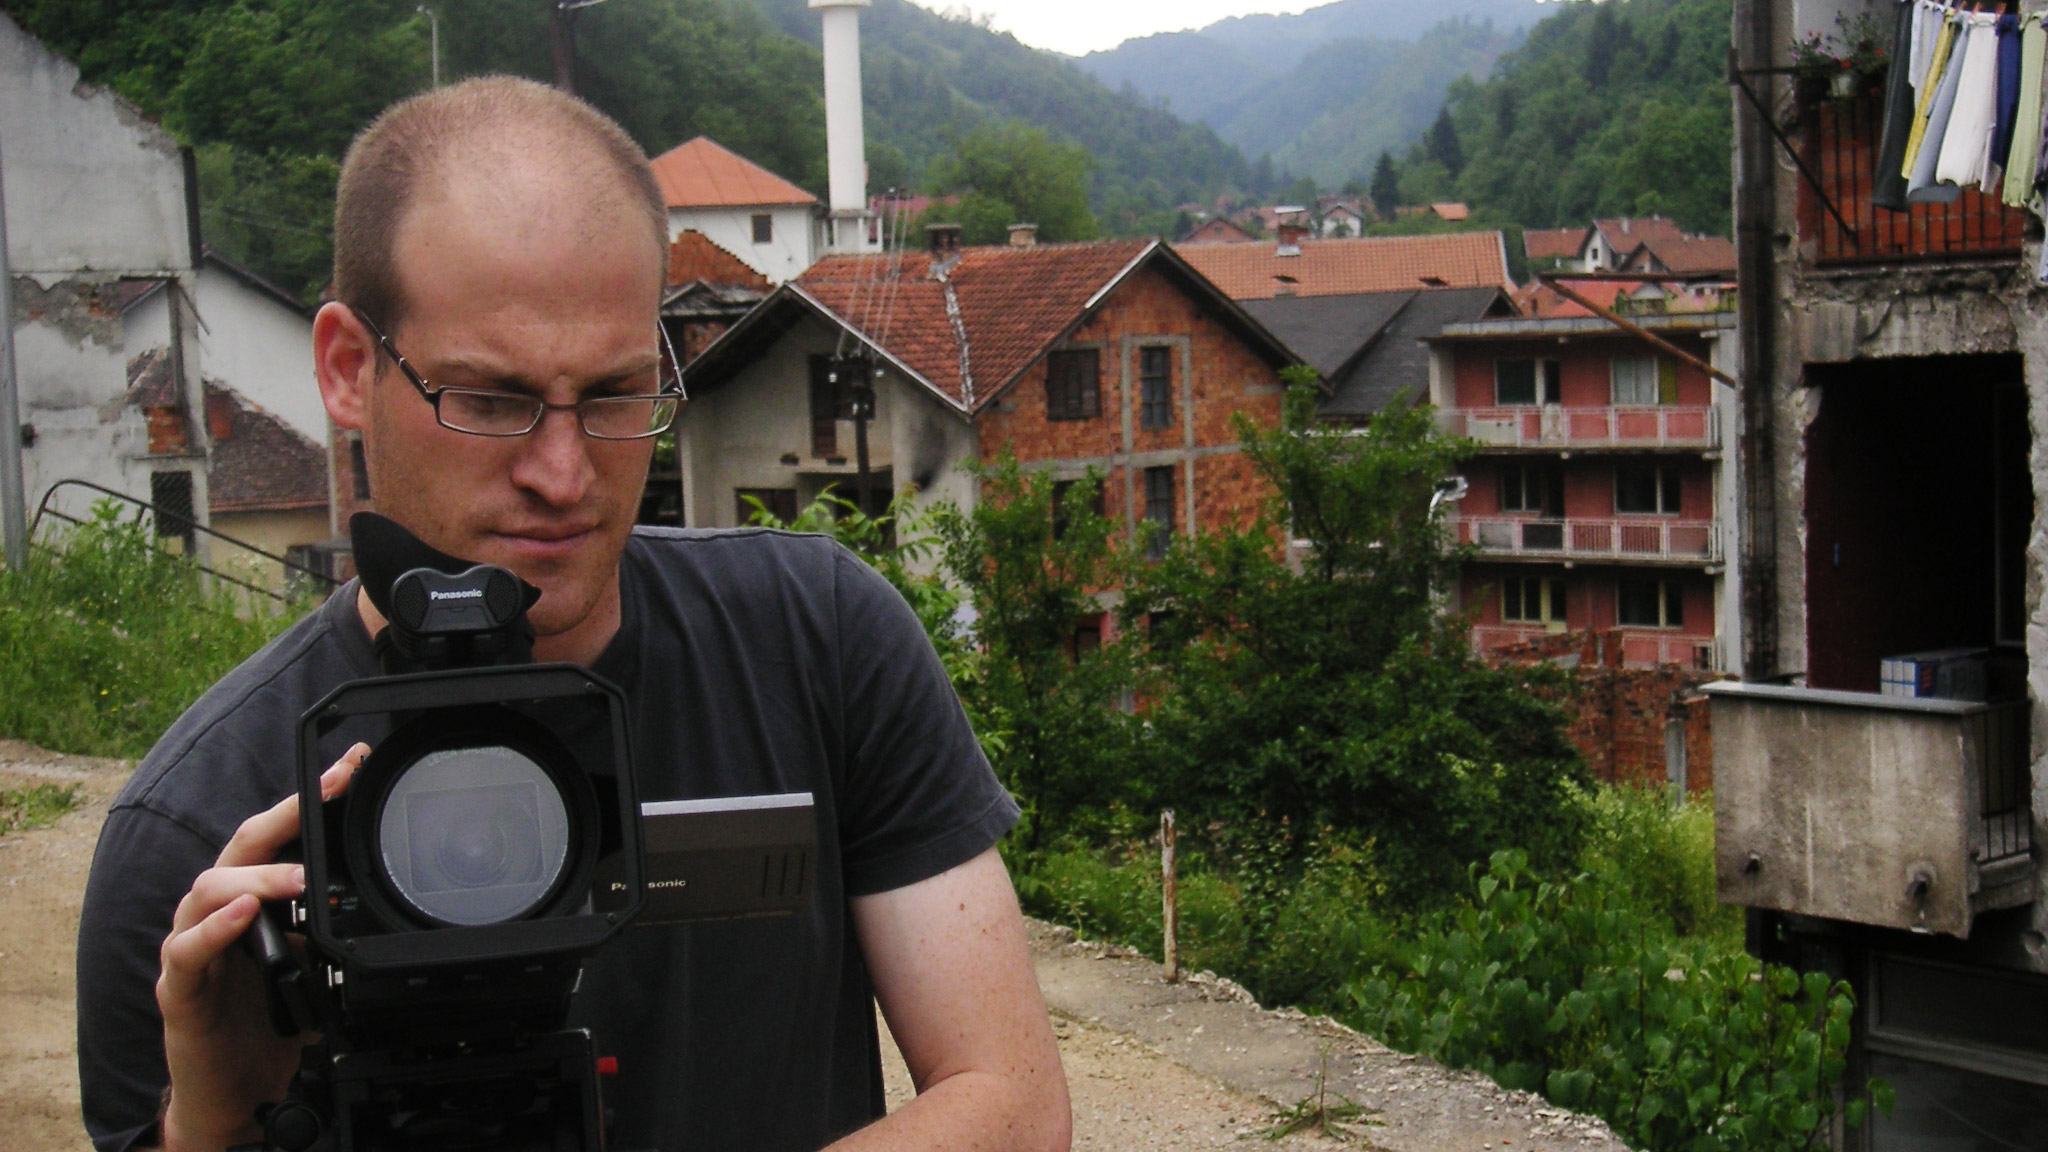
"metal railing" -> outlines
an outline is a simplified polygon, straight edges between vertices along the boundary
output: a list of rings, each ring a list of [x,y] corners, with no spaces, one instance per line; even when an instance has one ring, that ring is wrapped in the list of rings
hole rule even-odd
[[[1704,671],[1720,671],[1719,646],[1715,638],[1656,631],[1619,629],[1623,665],[1630,667],[1658,667],[1670,665]],[[1470,631],[1475,652],[1484,656],[1512,647],[1564,634],[1536,624],[1477,625]]]
[[[1817,176],[1818,192],[1804,181],[1799,182],[1799,234],[1812,239],[1811,258],[1818,264],[1905,261],[2019,255],[2029,214],[2004,205],[1998,197],[1983,194],[1975,185],[1964,187],[1958,200],[1947,204],[1914,204],[1905,213],[1879,207],[1871,202],[1883,117],[1882,93],[1815,102],[1804,108],[1804,160]],[[1835,211],[1822,204],[1823,194]]]
[[[29,534],[32,541],[36,539],[41,522],[46,515],[76,526],[85,526],[89,523],[52,505],[52,499],[63,488],[81,488],[98,494],[97,499],[110,499],[154,516],[159,535],[201,534],[259,558],[280,565],[289,578],[302,578],[316,581],[329,590],[342,584],[334,576],[265,550],[199,523],[187,513],[169,509],[90,481],[71,479],[57,482],[46,491],[31,522]],[[195,569],[228,584],[287,603],[294,599],[288,592],[266,587],[208,565],[195,556],[187,556]],[[36,542],[35,547],[53,551],[46,545]]]
[[[1721,444],[1715,406],[1605,406],[1571,407],[1547,405],[1442,409],[1438,414],[1439,424],[1447,434],[1471,439],[1486,447],[1543,448],[1582,447],[1713,449]]]
[[[1714,563],[1721,559],[1719,521],[1686,521],[1647,516],[1639,517],[1546,519],[1530,517],[1457,517],[1448,520],[1456,544],[1473,546],[1484,555],[1518,557],[1659,562]]]

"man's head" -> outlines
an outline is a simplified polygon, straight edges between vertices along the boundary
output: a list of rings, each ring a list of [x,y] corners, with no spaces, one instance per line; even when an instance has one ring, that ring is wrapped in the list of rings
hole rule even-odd
[[[659,363],[658,306],[665,268],[666,207],[644,155],[616,125],[573,98],[528,81],[500,77],[476,80],[416,97],[386,112],[353,143],[343,167],[336,211],[336,297],[315,319],[316,368],[329,414],[343,428],[360,429],[377,507],[447,553],[509,567],[544,591],[531,616],[543,639],[603,631],[616,619],[616,568],[640,498],[653,441],[605,441],[585,435],[574,411],[550,409],[527,436],[490,439],[448,429],[350,308],[368,317],[431,387],[515,391],[559,405],[644,386]]]

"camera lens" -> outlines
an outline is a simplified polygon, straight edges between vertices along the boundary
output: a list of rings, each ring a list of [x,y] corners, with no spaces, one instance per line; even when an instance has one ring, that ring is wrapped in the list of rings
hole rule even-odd
[[[425,755],[399,772],[386,794],[377,821],[381,859],[392,889],[418,912],[444,924],[474,926],[515,919],[533,911],[551,892],[569,860],[570,818],[564,798],[544,767],[511,747],[488,745],[438,750]]]

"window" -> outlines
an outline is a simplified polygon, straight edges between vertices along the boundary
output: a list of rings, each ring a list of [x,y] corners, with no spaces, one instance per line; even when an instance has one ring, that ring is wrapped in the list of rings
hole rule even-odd
[[[1069,656],[1077,661],[1101,650],[1104,632],[1102,615],[1082,618],[1077,624],[1070,640]]]
[[[752,232],[752,239],[755,244],[765,244],[773,242],[773,221],[771,213],[754,214],[751,218]]]
[[[748,525],[757,511],[764,510],[786,525],[797,518],[796,492],[794,488],[744,488],[735,490],[736,500],[737,525]]]
[[[1648,406],[1677,403],[1677,382],[1676,365],[1653,356],[1617,357],[1611,361],[1612,380],[1611,403],[1617,406]]]
[[[1099,350],[1091,348],[1054,351],[1048,355],[1047,382],[1047,419],[1052,420],[1075,420],[1096,418],[1100,415]]]
[[[850,371],[835,370],[832,356],[814,355],[809,358],[810,402],[812,429],[812,456],[834,458],[841,456],[837,444],[837,422],[853,416],[852,390],[849,384]]]
[[[1172,390],[1172,368],[1173,349],[1169,347],[1145,347],[1140,349],[1141,413],[1141,427],[1148,429],[1169,429],[1173,423]]]
[[[1069,501],[1069,494],[1077,484],[1088,483],[1090,487],[1088,506],[1096,516],[1106,515],[1104,489],[1100,480],[1059,480],[1054,483],[1052,495],[1052,530],[1055,539],[1062,539],[1066,536],[1071,517]]]
[[[1168,465],[1144,469],[1145,505],[1145,519],[1151,531],[1147,542],[1148,556],[1154,560],[1164,556],[1174,529],[1174,466]]]
[[[1680,628],[1683,624],[1683,602],[1682,587],[1674,581],[1648,579],[1623,579],[1618,582],[1617,623],[1626,627]]]
[[[1616,468],[1615,511],[1620,514],[1653,514],[1676,515],[1681,511],[1681,486],[1678,472],[1674,468],[1643,464],[1622,464]]]
[[[1509,622],[1532,623],[1563,623],[1565,619],[1565,589],[1563,580],[1537,577],[1511,577],[1502,583],[1502,620]]]
[[[1559,362],[1555,360],[1521,359],[1502,359],[1496,361],[1496,404],[1505,405],[1561,404],[1561,374]]]
[[[1506,464],[1500,475],[1500,508],[1507,512],[1533,512],[1548,517],[1561,517],[1564,505],[1562,467],[1554,462]]]
[[[181,540],[186,554],[192,554],[196,547],[196,529],[192,473],[188,471],[164,471],[150,473],[150,502],[155,508],[155,533],[158,538]]]

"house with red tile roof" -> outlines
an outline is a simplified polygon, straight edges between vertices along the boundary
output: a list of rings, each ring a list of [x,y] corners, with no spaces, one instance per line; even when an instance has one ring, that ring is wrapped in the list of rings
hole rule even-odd
[[[1227,217],[1219,216],[1210,219],[1194,229],[1177,243],[1185,245],[1251,242],[1257,240],[1251,232]]]
[[[668,206],[671,241],[693,230],[772,282],[780,284],[807,269],[822,249],[823,204],[812,193],[702,135],[654,157],[652,166]]]
[[[898,489],[915,486],[919,504],[941,499],[972,507],[979,485],[963,465],[1008,454],[1065,482],[1100,476],[1102,508],[1137,542],[1246,515],[1265,494],[1239,450],[1231,416],[1241,411],[1266,424],[1279,419],[1279,370],[1300,360],[1172,247],[1148,239],[960,248],[942,231],[930,251],[826,258],[774,292],[685,369],[691,403],[678,426],[687,523],[722,527],[746,522],[755,500],[786,518],[828,487],[854,500],[865,455],[872,508],[884,507]]]
[[[1589,232],[1587,227],[1553,229],[1526,229],[1523,233],[1523,245],[1526,258],[1531,265],[1549,268],[1576,262]]]
[[[1266,242],[1181,247],[1178,253],[1233,300],[1244,301],[1289,296],[1324,296],[1439,288],[1511,287],[1503,235],[1494,231],[1415,236],[1299,240],[1291,245]]]

